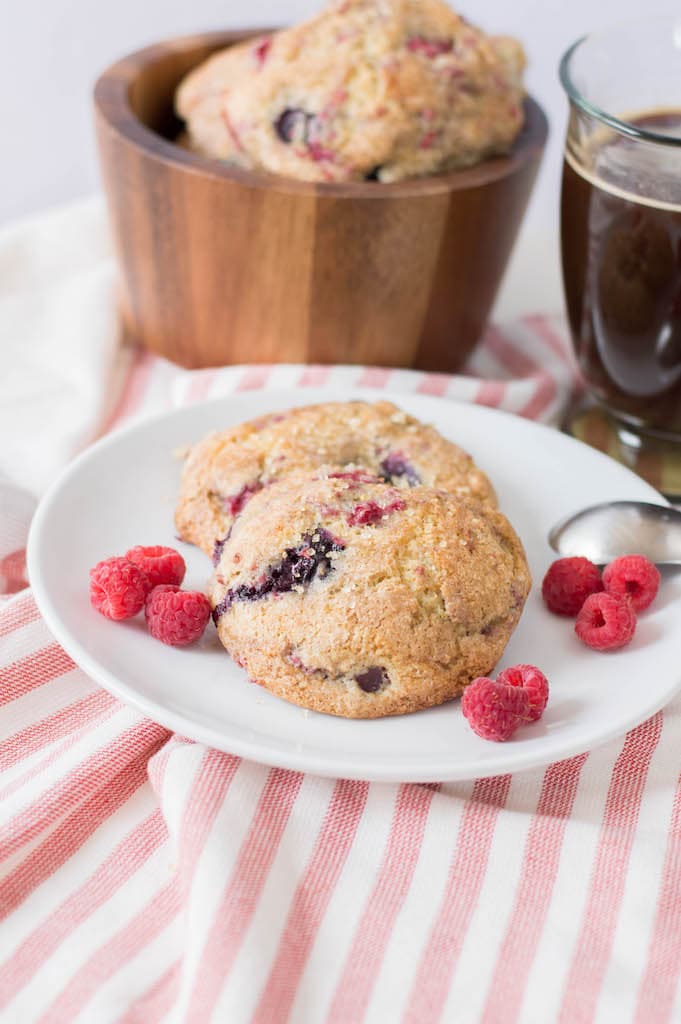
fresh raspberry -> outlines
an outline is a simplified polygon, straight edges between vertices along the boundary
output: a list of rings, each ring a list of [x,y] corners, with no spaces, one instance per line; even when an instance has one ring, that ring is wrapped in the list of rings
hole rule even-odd
[[[603,573],[603,583],[606,591],[614,596],[627,597],[637,613],[648,608],[656,596],[659,588],[660,580],[660,574],[656,566],[642,555],[634,554],[617,558],[606,567]]]
[[[465,690],[462,699],[462,711],[474,732],[481,738],[496,741],[504,741],[510,738],[522,721],[529,721],[530,699],[525,689],[483,677],[474,680]]]
[[[137,614],[144,605],[146,597],[150,589],[150,583],[147,575],[140,566],[123,557],[112,557],[99,562],[90,572],[90,600],[93,607],[106,617],[117,621],[129,618]]]
[[[544,674],[535,666],[527,664],[521,664],[504,669],[497,677],[497,682],[506,684],[524,689],[529,699],[529,721],[536,721],[540,719],[547,704],[549,693],[549,686],[548,681]]]
[[[636,614],[630,601],[606,592],[602,592],[588,596],[578,615],[575,624],[575,633],[586,645],[598,650],[613,650],[624,646],[632,640],[636,625]]]
[[[148,596],[145,605],[145,617],[149,631],[154,638],[172,646],[185,646],[200,638],[204,631],[210,615],[210,605],[204,594],[196,591],[184,591],[173,585],[161,585],[154,588]]]
[[[548,608],[554,613],[569,616],[576,616],[589,595],[604,590],[599,569],[585,557],[569,557],[555,560],[547,571],[542,584],[542,596]]]
[[[164,584],[179,586],[184,578],[186,569],[184,560],[178,551],[169,547],[159,546],[136,546],[129,550],[124,557],[140,566],[148,576],[152,588]]]

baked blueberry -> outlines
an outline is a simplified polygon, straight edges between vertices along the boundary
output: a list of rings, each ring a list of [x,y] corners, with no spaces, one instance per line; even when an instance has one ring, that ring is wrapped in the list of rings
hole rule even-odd
[[[282,142],[289,144],[294,142],[307,143],[310,122],[314,115],[308,114],[300,108],[286,108],[279,116],[274,123],[274,128],[277,135]]]
[[[380,465],[382,473],[385,479],[389,481],[393,481],[397,478],[404,478],[410,486],[415,486],[422,482],[418,473],[412,464],[401,453],[395,452],[391,452],[381,461]]]
[[[215,622],[236,601],[255,601],[272,594],[284,594],[296,589],[301,590],[312,582],[316,576],[323,578],[334,570],[334,566],[329,556],[331,552],[341,552],[345,545],[331,536],[327,531],[320,527],[311,534],[304,536],[296,547],[286,549],[283,557],[274,564],[267,566],[254,583],[243,583],[227,591],[223,599],[214,610]],[[228,538],[222,544],[221,555]]]
[[[355,676],[356,681],[361,690],[366,693],[376,693],[390,684],[389,676],[384,668],[379,666],[373,666],[360,673]]]

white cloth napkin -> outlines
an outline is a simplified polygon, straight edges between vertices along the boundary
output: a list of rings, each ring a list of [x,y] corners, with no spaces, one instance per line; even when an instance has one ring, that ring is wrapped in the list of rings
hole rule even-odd
[[[115,275],[101,200],[97,197],[5,229],[0,234],[0,327],[2,342],[0,385],[0,469],[18,485],[38,496],[76,451],[93,439],[105,410],[107,399],[116,389],[116,373],[128,357],[118,344],[118,331],[114,310]]]

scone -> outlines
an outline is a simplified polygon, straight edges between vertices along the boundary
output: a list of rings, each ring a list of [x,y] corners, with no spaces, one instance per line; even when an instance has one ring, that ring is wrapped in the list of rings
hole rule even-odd
[[[427,487],[404,489],[365,480],[353,472],[343,475],[322,470],[313,475],[292,474],[256,494],[238,518],[223,548],[208,591],[220,641],[252,679],[274,694],[306,708],[351,718],[370,718],[411,712],[455,698],[475,677],[489,673],[499,659],[519,619],[530,587],[530,576],[522,544],[505,517],[494,509]]]
[[[175,519],[176,529],[181,539],[197,545],[210,556],[228,534],[234,519],[255,494],[279,478],[294,471],[313,471],[324,465],[359,469],[404,489],[421,483],[493,505],[497,504],[492,485],[468,454],[440,434],[385,400],[372,404],[356,401],[313,405],[269,415],[209,436],[191,449],[184,468]]]
[[[453,12],[444,0],[336,0],[318,15],[305,23],[233,48],[190,74],[180,88],[176,107],[199,151],[244,163],[278,174],[311,181],[344,181],[372,179],[389,182],[469,165],[509,149],[523,124],[523,52],[519,43],[507,37],[490,37]]]

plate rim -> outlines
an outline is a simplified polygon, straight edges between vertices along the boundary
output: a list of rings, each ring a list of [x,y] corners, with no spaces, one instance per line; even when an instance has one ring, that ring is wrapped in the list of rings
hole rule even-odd
[[[324,777],[353,779],[374,782],[426,783],[469,780],[530,771],[601,747],[657,713],[681,688],[681,675],[672,681],[645,708],[616,720],[611,728],[601,731],[596,739],[559,743],[549,758],[529,749],[525,755],[515,754],[513,765],[509,767],[502,744],[497,756],[476,767],[469,761],[460,763],[457,767],[432,764],[405,769],[405,774],[398,775],[393,767],[376,764],[369,772],[368,756],[363,754],[366,770],[354,769],[347,759],[353,755],[330,754],[320,761],[318,752],[272,749],[261,740],[251,741],[245,736],[229,740],[229,748],[218,730],[192,721],[140,694],[91,656],[61,620],[40,572],[39,557],[40,544],[52,505],[73,476],[104,451],[132,433],[142,433],[150,426],[222,405],[231,399],[247,397],[248,393],[227,394],[141,417],[110,432],[87,447],[68,463],[52,482],[40,500],[30,525],[26,555],[28,578],[38,609],[50,632],[88,677],[124,703],[172,732],[250,761]],[[555,441],[587,450],[598,460],[613,461],[607,455],[548,425],[524,418],[510,412],[459,399],[359,386],[346,387],[257,389],[259,397],[291,401],[292,405],[313,404],[319,401],[350,401],[353,397],[389,400],[399,405],[401,399],[427,405],[437,404],[443,408],[474,409],[484,417],[521,422],[531,431],[546,431]],[[670,504],[650,485],[620,463],[619,468],[634,479],[637,485],[659,504]]]

